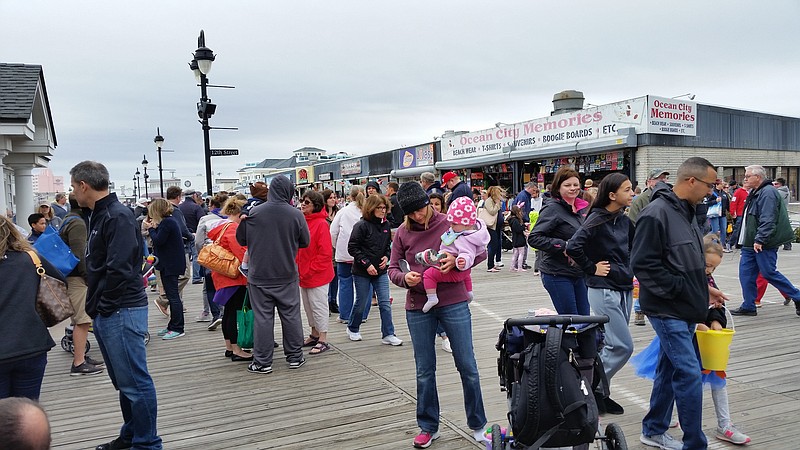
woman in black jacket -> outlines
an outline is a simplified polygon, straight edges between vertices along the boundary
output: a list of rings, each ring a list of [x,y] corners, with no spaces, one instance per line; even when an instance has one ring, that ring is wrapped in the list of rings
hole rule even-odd
[[[543,252],[540,268],[542,282],[559,314],[573,314],[588,315],[590,311],[583,272],[566,253],[567,242],[583,223],[588,205],[586,201],[580,198],[581,188],[578,171],[566,166],[558,170],[552,183],[550,200],[544,203],[536,223],[528,238],[528,245]]]
[[[630,251],[634,234],[632,222],[623,212],[631,204],[633,197],[632,184],[626,175],[615,173],[605,177],[599,185],[597,196],[584,223],[567,243],[567,253],[585,273],[588,287],[588,300],[593,314],[609,316],[609,321],[605,326],[605,345],[599,353],[608,382],[626,364],[633,351],[633,341],[629,329],[629,324],[632,306],[633,275],[630,263]],[[611,399],[597,396],[598,404],[601,412],[620,414],[624,412],[623,408]]]
[[[184,336],[184,319],[183,306],[179,290],[178,277],[186,271],[186,260],[184,251],[183,240],[178,222],[172,217],[173,205],[164,199],[154,199],[148,208],[148,216],[143,223],[143,227],[148,231],[153,243],[154,253],[158,259],[156,268],[159,272],[164,291],[169,301],[170,313],[170,319],[167,327],[158,333],[165,341]]]
[[[371,299],[373,289],[377,296],[381,320],[382,344],[400,346],[404,342],[396,337],[392,319],[389,295],[389,282],[387,271],[391,250],[391,225],[386,219],[387,211],[391,206],[389,200],[381,195],[369,195],[362,209],[362,218],[354,227],[348,243],[348,251],[354,258],[352,272],[356,295],[355,301],[348,326],[348,336],[350,340],[357,341],[363,340],[359,331],[365,306]]]
[[[31,257],[27,252],[33,250],[32,246],[9,219],[4,216],[0,218],[0,274],[6,282],[0,293],[0,317],[4,318],[3,331],[3,338],[0,342],[0,399],[11,397],[23,397],[38,400],[47,361],[47,353],[55,344],[47,328],[35,310],[36,300],[40,282],[40,277]],[[47,275],[65,282],[63,275],[41,256],[39,258]]]

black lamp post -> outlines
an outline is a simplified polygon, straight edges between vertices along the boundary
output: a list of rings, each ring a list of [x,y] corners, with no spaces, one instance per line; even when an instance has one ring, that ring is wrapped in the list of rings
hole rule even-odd
[[[194,59],[189,64],[200,84],[201,90],[201,98],[197,105],[197,109],[204,136],[204,149],[205,171],[207,186],[207,191],[209,195],[213,193],[211,163],[210,135],[209,132],[211,128],[209,125],[208,119],[215,113],[216,105],[211,102],[207,95],[208,80],[207,75],[211,69],[212,63],[215,59],[213,51],[205,46],[204,30],[201,30],[198,40],[198,47],[194,54]]]
[[[157,134],[154,141],[157,146],[158,162],[159,177],[160,185],[160,192],[161,198],[165,198],[164,191],[163,175],[162,162],[162,147],[164,139],[160,134],[160,128],[157,128]]]
[[[140,173],[138,166],[134,177],[135,184],[135,188],[137,192],[136,196],[138,200],[141,195],[140,177],[139,177],[141,173]]]
[[[147,173],[147,168],[148,162],[146,158],[146,155],[143,155],[142,165],[143,167],[144,173],[143,175],[145,191],[145,195],[149,200],[148,183],[149,176]]]

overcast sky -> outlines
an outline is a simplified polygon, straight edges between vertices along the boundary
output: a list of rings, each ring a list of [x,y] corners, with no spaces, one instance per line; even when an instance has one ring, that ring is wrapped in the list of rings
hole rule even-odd
[[[239,127],[239,131],[211,131],[212,148],[239,148],[240,157],[213,157],[213,171],[229,178],[246,163],[291,156],[291,150],[308,146],[363,155],[427,142],[449,129],[474,131],[491,127],[498,121],[510,123],[547,116],[552,109],[552,94],[569,88],[584,91],[586,101],[597,105],[649,94],[670,97],[692,92],[698,102],[800,117],[800,90],[797,86],[800,3],[794,0],[761,2],[729,2],[461,1],[164,1],[111,2],[99,1],[0,0],[0,62],[42,64],[58,141],[51,167],[57,175],[67,175],[70,167],[85,158],[106,163],[116,184],[129,184],[144,153],[151,162],[149,173],[157,172],[154,138],[158,126],[165,139],[164,168],[176,169],[177,177],[191,180],[194,187],[204,188],[203,135],[195,110],[200,91],[188,66],[201,28],[205,30],[206,44],[218,55],[209,75],[210,84],[234,85],[235,89],[210,89],[210,98],[219,106],[210,125]]]

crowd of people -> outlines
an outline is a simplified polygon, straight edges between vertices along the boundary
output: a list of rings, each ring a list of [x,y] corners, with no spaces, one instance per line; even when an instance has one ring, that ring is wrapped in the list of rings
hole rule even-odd
[[[776,286],[800,316],[800,291],[776,269],[779,248],[790,250],[794,235],[787,214],[788,191],[782,178],[771,182],[762,166],[747,166],[743,185],[718,179],[715,167],[703,158],[690,158],[678,167],[674,186],[665,170],[653,170],[640,194],[625,174],[613,173],[597,183],[582,177],[573,167],[561,167],[545,190],[531,181],[515,196],[496,186],[473,190],[455,172],[446,172],[439,183],[433,173],[423,173],[417,182],[379,184],[353,187],[341,202],[333,191],[306,190],[297,198],[292,182],[283,176],[250,185],[250,197],[222,192],[204,200],[196,191],[170,187],[164,199],[140,199],[132,210],[108,191],[109,173],[101,163],[86,160],[70,170],[72,191],[29,217],[31,232],[26,238],[9,219],[0,219],[0,268],[17,272],[19,281],[0,298],[0,314],[17,319],[11,325],[27,330],[0,346],[0,396],[38,399],[49,349],[56,345],[33,308],[39,279],[26,254],[48,226],[57,230],[80,263],[64,277],[44,259],[45,271],[67,283],[75,314],[71,319],[75,349],[70,375],[108,374],[118,392],[124,423],[118,436],[96,449],[162,448],[156,427],[157,397],[149,374],[143,336],[147,333],[148,297],[142,279],[142,260],[151,254],[156,274],[154,305],[169,321],[157,335],[166,342],[185,336],[183,289],[190,282],[203,285],[203,310],[195,320],[207,323],[211,332],[221,325],[226,359],[247,363],[249,373],[273,373],[275,351],[281,347],[288,369],[301,369],[307,359],[330,351],[330,314],[347,327],[347,339],[362,342],[361,326],[375,305],[380,317],[380,342],[392,348],[404,343],[394,325],[389,283],[406,290],[404,310],[416,368],[418,434],[413,447],[428,448],[439,435],[439,404],[436,381],[437,336],[452,355],[462,383],[467,423],[477,441],[483,441],[486,419],[472,337],[472,271],[485,261],[488,273],[501,272],[503,248],[513,249],[510,271],[519,274],[531,269],[551,298],[556,314],[608,315],[600,358],[609,384],[595,394],[601,413],[624,414],[624,408],[607,394],[613,376],[628,363],[634,351],[629,322],[645,326],[647,317],[657,336],[648,353],[654,384],[649,410],[642,423],[641,443],[658,448],[706,448],[707,441],[702,429],[702,368],[693,341],[696,327],[724,328],[726,315],[719,313],[727,300],[710,275],[726,253],[741,247],[739,270],[744,303],[729,313],[740,316],[756,316],[767,282]],[[718,415],[717,438],[741,445],[751,440],[730,421],[726,394],[717,386],[713,397]],[[212,243],[236,257],[238,274],[225,274],[200,266],[198,254]],[[247,304],[253,310],[253,343],[243,344],[236,316]],[[103,360],[95,359],[84,352],[91,323]],[[684,435],[682,443],[668,434],[676,404]],[[275,312],[280,316],[282,343],[275,342]],[[634,281],[639,285],[639,299],[633,299]],[[304,330],[301,305],[308,321]]]

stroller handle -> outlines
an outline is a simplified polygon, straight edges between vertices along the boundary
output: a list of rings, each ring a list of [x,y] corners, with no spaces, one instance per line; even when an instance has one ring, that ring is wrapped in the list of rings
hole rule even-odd
[[[603,324],[609,322],[608,315],[598,316],[564,315],[551,315],[549,316],[543,316],[520,318],[510,318],[505,321],[505,327],[508,328],[516,326],[543,325],[558,325],[581,324],[594,324],[592,323]]]

